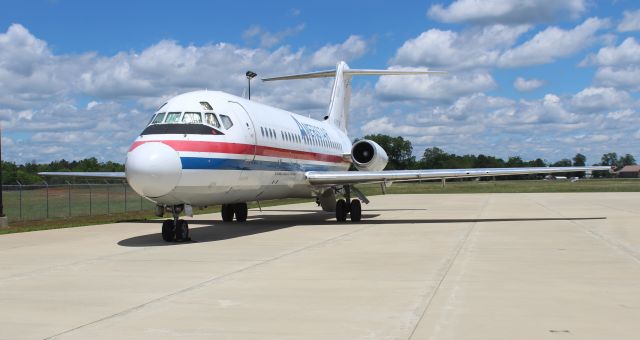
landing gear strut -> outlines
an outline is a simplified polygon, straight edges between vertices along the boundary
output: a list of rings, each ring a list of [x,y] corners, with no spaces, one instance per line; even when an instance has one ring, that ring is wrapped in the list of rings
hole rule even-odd
[[[181,242],[190,241],[188,224],[185,220],[179,219],[179,214],[183,211],[184,207],[183,205],[177,205],[169,207],[169,209],[172,213],[173,219],[169,219],[164,221],[162,227],[162,237],[164,241],[169,242]]]
[[[336,203],[336,220],[339,222],[344,222],[347,218],[348,213],[352,222],[357,222],[361,220],[361,203],[359,199],[355,199],[351,200],[351,187],[345,184],[344,189],[344,195],[345,199],[339,199]]]
[[[221,210],[222,220],[225,222],[232,222],[235,216],[237,222],[246,222],[248,215],[248,207],[246,203],[236,203],[234,204],[222,204]]]

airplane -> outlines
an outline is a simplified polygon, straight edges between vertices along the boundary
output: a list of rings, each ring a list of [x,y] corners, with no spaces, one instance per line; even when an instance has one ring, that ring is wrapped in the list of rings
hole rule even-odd
[[[286,198],[314,198],[324,211],[334,212],[337,222],[360,221],[362,216],[361,202],[369,203],[367,197],[353,185],[367,183],[389,184],[396,181],[406,181],[565,172],[611,170],[607,166],[407,170],[384,171],[389,158],[381,146],[370,140],[359,140],[353,143],[347,134],[352,77],[363,75],[391,76],[402,75],[440,75],[441,71],[351,69],[341,60],[333,70],[267,78],[262,81],[273,81],[333,77],[334,81],[327,115],[321,121],[219,91],[192,91],[172,98],[158,108],[145,128],[135,140],[127,152],[124,172],[40,172],[44,176],[61,176],[116,179],[125,179],[137,193],[156,204],[156,216],[163,217],[166,211],[173,216],[163,222],[161,236],[167,243],[189,240],[188,222],[180,218],[180,214],[192,215],[192,207],[221,205],[221,217],[223,222],[245,222],[248,217],[247,202]],[[348,171],[352,164],[358,171]]]

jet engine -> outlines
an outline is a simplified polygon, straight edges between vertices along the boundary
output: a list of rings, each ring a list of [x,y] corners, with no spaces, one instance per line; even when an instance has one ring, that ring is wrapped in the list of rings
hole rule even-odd
[[[357,170],[364,171],[380,171],[384,169],[388,162],[388,156],[382,147],[373,141],[369,140],[360,140],[353,144],[351,152],[352,161]]]

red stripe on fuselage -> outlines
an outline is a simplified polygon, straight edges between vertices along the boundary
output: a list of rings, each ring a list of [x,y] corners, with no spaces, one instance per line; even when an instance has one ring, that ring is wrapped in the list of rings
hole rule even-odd
[[[128,152],[130,152],[140,145],[150,142],[160,142],[172,147],[175,151],[196,152],[208,152],[215,153],[238,154],[250,155],[254,154],[254,149],[257,156],[265,156],[272,157],[319,161],[338,163],[344,163],[342,156],[287,149],[265,146],[236,143],[197,141],[161,140],[151,140],[149,141],[137,141],[133,143]]]

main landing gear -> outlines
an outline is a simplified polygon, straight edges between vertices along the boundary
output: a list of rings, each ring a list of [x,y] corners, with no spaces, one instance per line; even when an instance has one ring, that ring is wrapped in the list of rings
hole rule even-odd
[[[172,213],[173,219],[169,219],[164,221],[162,227],[162,237],[164,241],[169,242],[181,242],[190,241],[188,224],[185,220],[179,219],[179,215],[184,209],[184,205],[174,205],[166,208]]]
[[[339,199],[336,203],[336,207],[335,211],[336,215],[336,220],[339,222],[345,222],[347,218],[348,213],[352,222],[357,222],[361,220],[361,203],[359,199],[350,200],[351,192],[351,187],[345,184],[344,189],[344,195],[345,199]]]
[[[246,203],[236,203],[234,204],[222,204],[221,210],[222,220],[225,222],[232,222],[234,218],[234,214],[237,222],[246,222],[248,215],[248,208]]]

